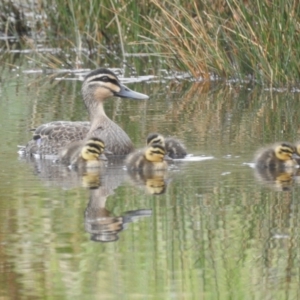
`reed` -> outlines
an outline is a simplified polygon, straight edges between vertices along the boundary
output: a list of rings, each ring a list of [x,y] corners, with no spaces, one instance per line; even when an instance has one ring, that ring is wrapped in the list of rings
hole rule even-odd
[[[150,55],[155,53],[157,60],[163,61],[163,67],[172,70],[189,72],[191,76],[207,80],[215,78],[247,80],[265,84],[278,86],[297,85],[300,71],[299,60],[300,52],[299,25],[300,7],[297,0],[252,1],[224,0],[209,1],[163,0],[139,1],[139,6],[133,1],[121,0],[117,2],[110,0],[99,1],[93,0],[85,2],[78,0],[59,0],[47,1],[37,0],[34,5],[32,1],[26,0],[19,5],[4,1],[0,6],[4,13],[0,14],[0,31],[24,38],[28,36],[35,40],[34,47],[37,41],[63,50],[68,56],[57,54],[60,64],[72,64],[75,68],[86,64],[103,65],[103,61],[108,59],[115,65],[125,64],[129,54],[143,53]],[[15,17],[13,22],[5,16],[12,11]],[[27,14],[30,10],[34,14]]]
[[[291,0],[285,1],[281,0],[269,1],[239,1],[235,0],[219,1],[192,1],[188,5],[186,1],[167,1],[152,0],[153,4],[159,9],[160,15],[156,18],[146,18],[151,25],[151,33],[154,47],[162,53],[166,53],[166,59],[175,66],[188,71],[194,76],[201,76],[207,80],[212,74],[224,78],[252,79],[258,82],[278,85],[283,84],[296,84],[299,76],[299,48],[299,9],[298,1]]]

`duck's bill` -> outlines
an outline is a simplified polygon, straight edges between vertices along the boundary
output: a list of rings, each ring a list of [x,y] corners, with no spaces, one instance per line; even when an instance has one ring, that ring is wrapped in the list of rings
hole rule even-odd
[[[149,96],[146,95],[141,93],[136,92],[131,90],[127,87],[123,85],[121,85],[121,89],[120,91],[115,93],[115,96],[126,98],[130,98],[140,100],[145,100],[149,99]]]

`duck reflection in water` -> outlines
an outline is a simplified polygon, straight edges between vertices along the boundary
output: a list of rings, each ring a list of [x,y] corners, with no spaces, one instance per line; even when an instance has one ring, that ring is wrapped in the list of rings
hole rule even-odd
[[[98,242],[113,242],[119,239],[118,233],[126,228],[127,224],[137,221],[142,218],[149,217],[153,214],[151,209],[142,209],[125,212],[119,216],[114,216],[105,206],[108,195],[112,193],[105,187],[100,187],[96,189],[90,189],[90,197],[89,202],[84,214],[85,222],[85,230],[91,234],[91,240]]]
[[[123,168],[124,164],[124,160],[115,160],[113,164],[102,168],[86,168],[82,173],[75,169],[71,169],[62,164],[54,163],[49,160],[41,160],[31,159],[37,174],[42,181],[48,185],[60,187],[64,189],[70,189],[81,185],[89,189],[89,201],[84,213],[84,219],[85,229],[91,236],[91,240],[99,242],[110,242],[117,241],[119,232],[126,229],[127,224],[137,221],[142,218],[149,217],[153,214],[151,209],[139,209],[125,212],[118,216],[114,216],[106,207],[106,203],[108,196],[112,196],[117,188],[129,177]],[[153,182],[151,188],[161,192],[165,185],[156,179],[154,179],[155,185]]]
[[[296,148],[293,144],[286,142],[281,142],[262,149],[258,151],[255,157],[255,175],[257,179],[261,182],[278,191],[283,191],[290,190],[293,184],[294,180],[294,175],[296,172],[297,161],[300,157],[298,156]]]
[[[288,170],[284,172],[284,171],[268,169],[255,168],[255,176],[258,181],[264,185],[276,191],[290,191],[295,181],[295,177],[294,176],[295,170],[293,169]]]
[[[157,171],[149,173],[141,173],[132,171],[128,171],[128,174],[131,180],[131,181],[135,186],[143,188],[146,192],[147,193],[153,195],[160,195],[165,193],[167,188],[168,180],[166,179],[167,171],[165,170],[159,170],[161,171]]]

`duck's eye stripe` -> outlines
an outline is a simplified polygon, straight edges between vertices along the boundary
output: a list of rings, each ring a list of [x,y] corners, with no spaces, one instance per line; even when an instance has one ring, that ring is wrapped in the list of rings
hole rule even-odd
[[[96,149],[101,152],[103,149],[99,144],[92,143],[88,143],[87,146],[92,148]]]
[[[107,76],[103,77],[96,77],[90,80],[89,82],[108,82],[113,84],[117,86],[119,86],[120,85],[118,81],[115,79],[111,78]]]
[[[97,150],[93,150],[95,149],[88,148],[88,152],[96,154],[99,154],[99,151]]]
[[[153,143],[159,143],[161,141],[158,137],[157,139],[153,139]]]
[[[281,151],[287,153],[293,153],[293,151],[291,149],[283,148],[282,147]]]

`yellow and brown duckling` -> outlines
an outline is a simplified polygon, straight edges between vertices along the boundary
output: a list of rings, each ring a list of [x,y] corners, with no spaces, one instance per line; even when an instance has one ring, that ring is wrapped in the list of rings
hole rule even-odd
[[[147,145],[158,144],[159,144],[165,147],[166,153],[168,156],[174,159],[179,158],[184,158],[187,154],[186,148],[185,147],[180,141],[176,139],[171,137],[167,138],[164,138],[164,136],[158,133],[150,133],[147,137]]]
[[[100,139],[95,137],[87,140],[86,142],[82,141],[77,141],[72,143],[67,147],[62,150],[60,154],[60,161],[65,164],[70,165],[72,168],[82,170],[84,169],[97,168],[104,166],[105,162],[107,159],[104,154],[105,148],[104,142]]]
[[[255,161],[255,166],[258,168],[267,168],[275,170],[283,170],[287,168],[295,167],[297,164],[296,158],[300,158],[296,152],[296,148],[293,144],[286,142],[280,142],[282,143],[277,143],[267,148],[262,149],[256,154]]]
[[[137,171],[146,173],[155,171],[164,170],[168,168],[167,160],[173,160],[166,155],[166,151],[163,145],[157,144],[153,144],[141,150],[134,152],[128,156],[126,160],[126,164],[127,170],[132,171]]]
[[[40,126],[34,130],[33,137],[19,152],[25,155],[32,155],[42,157],[42,158],[55,155],[71,142],[90,138],[91,137],[98,137],[104,141],[108,151],[112,152],[112,155],[126,155],[135,149],[128,135],[115,123],[105,114],[104,107],[104,101],[112,96],[142,100],[150,98],[146,95],[133,91],[121,84],[117,76],[111,71],[105,68],[101,68],[88,73],[83,81],[82,90],[82,97],[89,114],[90,122],[54,121]]]

